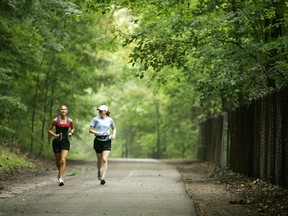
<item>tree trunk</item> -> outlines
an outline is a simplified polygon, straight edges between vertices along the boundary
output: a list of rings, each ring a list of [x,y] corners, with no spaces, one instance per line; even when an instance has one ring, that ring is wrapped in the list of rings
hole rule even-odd
[[[41,62],[39,66],[38,71],[36,82],[36,86],[33,100],[32,104],[32,108],[31,125],[31,135],[30,148],[29,152],[31,153],[33,151],[34,137],[34,126],[35,120],[36,108],[37,110],[36,104],[38,93],[38,91],[40,87],[40,74],[41,70],[40,70],[44,61],[46,54],[45,52],[42,58]]]

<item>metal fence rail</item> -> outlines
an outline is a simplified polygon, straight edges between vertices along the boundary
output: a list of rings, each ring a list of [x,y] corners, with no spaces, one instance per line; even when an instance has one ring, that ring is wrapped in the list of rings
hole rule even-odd
[[[220,166],[227,166],[234,171],[251,177],[258,178],[276,185],[288,188],[288,126],[288,87],[283,88],[255,101],[249,107],[241,107],[234,111],[228,113],[228,120],[221,115],[216,118],[211,118],[200,124],[200,142],[198,158],[207,161],[212,162]],[[227,121],[229,126],[223,127]],[[225,134],[224,130],[227,130],[227,137]]]

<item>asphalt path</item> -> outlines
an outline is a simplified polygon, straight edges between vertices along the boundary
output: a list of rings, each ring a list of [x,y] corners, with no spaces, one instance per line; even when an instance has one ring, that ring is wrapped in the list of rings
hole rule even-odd
[[[19,215],[23,216],[28,215],[68,215],[87,216],[91,215],[96,216],[125,216],[178,216],[197,215],[195,211],[193,202],[185,192],[184,187],[178,172],[173,166],[162,162],[158,160],[146,159],[110,159],[108,171],[106,178],[107,183],[102,186],[97,178],[96,161],[69,162],[67,168],[67,175],[64,186],[60,187],[57,182],[56,175],[56,171],[48,176],[33,179],[30,183],[26,183],[24,188],[23,188],[13,195],[6,197],[0,197],[0,215]]]

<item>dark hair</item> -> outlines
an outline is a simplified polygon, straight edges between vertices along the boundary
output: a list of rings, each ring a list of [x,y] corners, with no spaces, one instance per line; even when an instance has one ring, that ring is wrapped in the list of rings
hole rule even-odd
[[[67,109],[68,111],[68,106],[64,104],[62,104],[59,109],[60,111],[62,107],[65,106]]]
[[[110,111],[106,111],[106,114],[109,118],[110,114]]]

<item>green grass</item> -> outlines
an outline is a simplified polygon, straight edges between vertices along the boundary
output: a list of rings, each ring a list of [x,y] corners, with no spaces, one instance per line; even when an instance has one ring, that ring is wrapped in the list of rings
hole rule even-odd
[[[19,169],[32,168],[33,166],[33,164],[28,161],[27,162],[27,158],[25,155],[19,156],[12,152],[6,149],[1,149],[0,156],[0,173],[6,173],[14,171]]]

